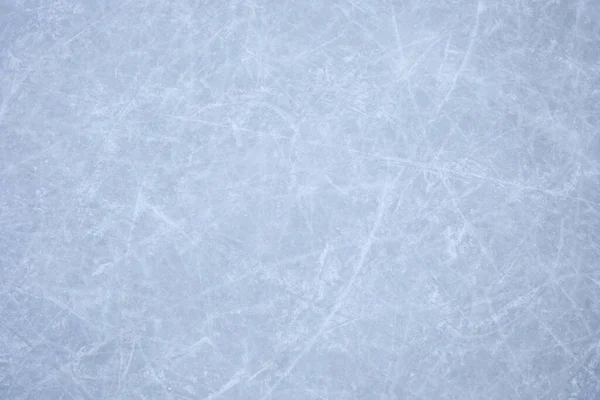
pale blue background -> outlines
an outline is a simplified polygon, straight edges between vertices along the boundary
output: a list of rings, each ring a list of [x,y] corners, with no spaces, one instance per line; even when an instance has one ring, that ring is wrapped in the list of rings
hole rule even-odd
[[[477,0],[148,1],[0,0],[0,399],[435,399],[600,399],[600,2],[593,0]]]

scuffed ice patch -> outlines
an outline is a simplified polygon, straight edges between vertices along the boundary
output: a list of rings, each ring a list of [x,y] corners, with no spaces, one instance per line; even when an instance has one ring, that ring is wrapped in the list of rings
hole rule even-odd
[[[600,391],[600,3],[592,0],[447,0],[176,1],[0,0],[0,399],[436,399],[599,399]]]

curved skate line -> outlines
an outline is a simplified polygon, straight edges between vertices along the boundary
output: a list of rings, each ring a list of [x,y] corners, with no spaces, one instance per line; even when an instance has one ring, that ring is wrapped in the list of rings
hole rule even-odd
[[[393,189],[401,174],[400,172],[391,185],[384,188],[378,208],[376,218],[372,228],[367,238],[361,249],[360,257],[353,274],[346,287],[338,297],[334,305],[328,315],[324,318],[317,331],[304,346],[302,350],[292,361],[286,369],[282,376],[269,388],[266,394],[261,397],[261,400],[267,400],[272,394],[289,375],[295,368],[299,362],[314,346],[319,338],[326,330],[331,321],[344,304],[346,299],[352,290],[359,276],[364,269],[366,257],[370,251],[377,232],[381,225],[386,207],[388,193]]]

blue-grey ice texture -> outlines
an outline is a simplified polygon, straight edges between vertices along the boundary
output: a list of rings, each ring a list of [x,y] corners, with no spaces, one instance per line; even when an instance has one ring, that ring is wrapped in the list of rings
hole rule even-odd
[[[513,399],[600,399],[600,1],[589,0],[0,0],[0,400],[190,399],[300,400],[337,399],[509,400]]]

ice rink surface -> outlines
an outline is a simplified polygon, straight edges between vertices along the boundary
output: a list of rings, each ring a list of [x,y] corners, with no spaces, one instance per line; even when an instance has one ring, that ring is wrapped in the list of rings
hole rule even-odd
[[[170,0],[152,1],[0,0],[0,398],[8,400],[108,399],[431,400],[600,399],[600,2],[595,0],[269,0]]]

